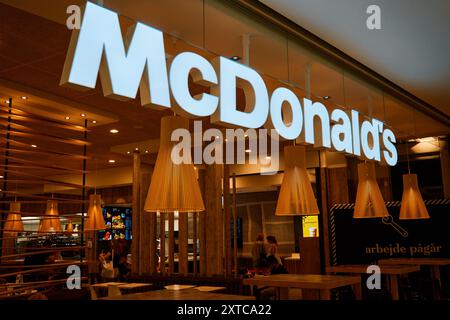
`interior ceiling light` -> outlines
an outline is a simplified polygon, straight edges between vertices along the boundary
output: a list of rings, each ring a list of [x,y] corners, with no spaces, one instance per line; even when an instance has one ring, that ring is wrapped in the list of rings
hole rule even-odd
[[[429,219],[430,217],[420,192],[418,185],[417,175],[409,173],[404,175],[403,176],[403,191],[399,219],[403,220],[406,219]]]
[[[41,232],[57,232],[61,231],[61,226],[59,217],[58,204],[56,200],[47,200],[47,206],[44,218],[40,220],[40,223],[38,231]]]
[[[295,146],[288,146],[284,148],[285,169],[275,211],[275,215],[280,216],[307,215],[318,215],[319,211],[310,180],[306,168],[306,147],[297,145]]]
[[[171,141],[171,133],[176,129],[189,129],[189,119],[176,116],[166,116],[161,119],[160,138],[160,144],[155,165],[145,203],[144,210],[150,212],[197,212],[204,211],[205,209],[193,163],[192,161],[179,164],[175,164],[172,160],[171,153],[176,142]]]
[[[110,163],[115,163],[115,160],[111,159],[107,161]]]
[[[65,120],[70,120],[70,117],[69,116],[65,116]]]
[[[106,229],[106,227],[102,211],[101,204],[101,195],[93,194],[92,193],[89,197],[89,206],[87,214],[87,219],[85,227],[86,232],[87,231],[98,230],[102,230]]]
[[[80,114],[81,117],[85,117],[87,115],[83,113]]]
[[[235,55],[236,56],[232,56],[231,59],[231,60],[235,61],[239,61],[241,58],[239,56]]]
[[[355,204],[353,218],[381,218],[389,215],[376,179],[375,164],[371,162],[357,164],[358,178],[358,184]]]
[[[21,98],[22,100],[26,100],[29,98],[26,96],[22,96]]]
[[[115,134],[119,133],[119,130],[117,129],[112,129],[111,128],[110,133]]]
[[[10,212],[8,213],[7,220],[4,226],[4,230],[8,231],[9,232],[23,232],[24,230],[22,219],[20,211],[21,207],[19,202],[13,202],[11,203],[10,204]]]
[[[30,146],[33,148],[37,148],[37,145],[33,144]]]
[[[95,124],[98,122],[96,120],[92,120],[92,123]]]
[[[127,154],[131,154],[131,151],[127,151]]]
[[[246,153],[250,153],[251,151],[251,149],[246,149],[245,151]]]

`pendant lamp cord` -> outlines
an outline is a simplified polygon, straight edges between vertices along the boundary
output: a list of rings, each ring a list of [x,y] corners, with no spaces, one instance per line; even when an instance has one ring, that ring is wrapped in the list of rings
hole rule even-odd
[[[408,174],[411,174],[410,170],[410,166],[409,151],[409,144],[407,140],[406,144],[406,148],[407,162]]]

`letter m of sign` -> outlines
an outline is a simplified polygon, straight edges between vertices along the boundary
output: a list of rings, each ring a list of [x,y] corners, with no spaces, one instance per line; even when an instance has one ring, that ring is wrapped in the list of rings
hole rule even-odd
[[[88,1],[85,7],[80,30],[73,31],[68,52],[66,59],[60,84],[84,89],[95,88],[97,78],[99,71],[102,84],[104,95],[122,100],[135,99],[139,87],[142,105],[156,104],[162,107],[170,107],[170,96],[168,84],[163,36],[162,32],[141,23],[136,24],[128,30],[126,46],[123,41],[118,14]]]

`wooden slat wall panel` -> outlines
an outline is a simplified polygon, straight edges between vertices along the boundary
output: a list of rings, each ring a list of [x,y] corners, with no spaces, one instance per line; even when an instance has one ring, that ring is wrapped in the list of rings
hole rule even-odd
[[[224,213],[224,234],[225,256],[225,273],[230,276],[231,272],[231,264],[232,260],[231,251],[231,221],[230,216],[231,212],[230,203],[230,192],[229,194],[230,186],[230,180],[229,165],[225,164],[223,166],[224,169],[223,174],[223,191]]]
[[[200,257],[199,266],[199,270],[200,274],[204,275],[207,273],[206,266],[206,212],[199,213],[198,231],[199,229],[199,247],[200,245],[199,252]],[[201,169],[203,170],[198,170],[199,178],[199,184],[202,195],[205,205],[206,205],[205,182],[205,178],[206,174],[205,170]]]
[[[160,231],[159,229],[160,237],[160,264],[159,266],[161,275],[166,273],[165,262],[165,255],[166,257],[165,248],[165,231],[166,213],[160,213]]]
[[[198,273],[198,248],[197,244],[198,238],[198,214],[199,213],[196,212],[192,213],[193,235],[193,273],[196,274]]]
[[[139,248],[141,240],[140,237],[140,217],[141,213],[140,208],[140,167],[141,161],[139,152],[133,152],[133,177],[132,192],[133,196],[132,201],[132,239],[132,258],[131,273],[136,275],[141,273],[139,265],[140,257],[140,252]]]
[[[214,275],[223,274],[224,267],[223,262],[223,219],[221,198],[222,192],[221,180],[223,171],[221,165],[211,165],[206,167],[205,180],[205,203],[206,213],[205,217],[206,231],[206,256],[207,262],[206,271],[207,275]]]
[[[188,214],[184,212],[179,212],[179,237],[178,241],[179,255],[178,254],[179,260],[179,273],[184,274],[188,274]]]
[[[154,246],[152,246],[152,235],[151,231],[152,225],[151,221],[156,215],[156,213],[150,212],[146,212],[143,210],[145,202],[151,179],[151,173],[141,173],[140,198],[140,212],[139,231],[140,235],[139,237],[140,241],[139,246],[139,254],[140,274],[151,274],[153,269],[151,263],[152,263],[150,257],[152,253],[151,250]],[[156,221],[154,227],[156,230]]]
[[[169,229],[168,233],[169,235],[168,239],[169,243],[168,248],[168,270],[169,274],[173,274],[174,272],[174,214],[175,213],[171,212],[168,214],[169,224]]]

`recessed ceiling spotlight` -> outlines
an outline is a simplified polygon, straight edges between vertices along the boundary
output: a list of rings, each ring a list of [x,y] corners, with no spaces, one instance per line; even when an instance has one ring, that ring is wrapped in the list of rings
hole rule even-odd
[[[37,148],[37,145],[33,144],[31,144],[32,149],[33,148]]]
[[[148,154],[150,152],[147,150],[145,150],[145,153]]]
[[[116,134],[120,131],[117,129],[112,129],[111,128],[110,133],[115,134]]]
[[[69,116],[65,116],[65,120],[70,120],[70,117]]]
[[[139,151],[139,148],[137,147],[136,146],[135,151]]]
[[[234,55],[236,56],[232,56],[231,59],[231,60],[235,61],[239,61],[241,58],[241,57]]]
[[[86,114],[82,113],[79,115],[82,117],[86,117]]]
[[[3,179],[5,177],[2,175],[0,175],[0,179]]]
[[[115,163],[115,160],[111,159],[107,161],[110,163]]]
[[[131,154],[131,151],[127,151],[127,154]]]
[[[323,96],[324,101],[325,100],[327,100],[331,99],[331,96]]]
[[[22,100],[26,100],[29,98],[26,96],[22,96],[21,98]]]
[[[95,124],[98,122],[96,120],[92,120],[92,123]]]

